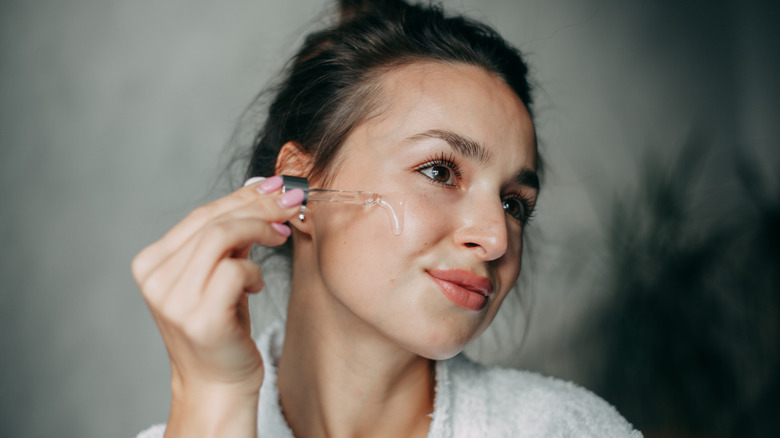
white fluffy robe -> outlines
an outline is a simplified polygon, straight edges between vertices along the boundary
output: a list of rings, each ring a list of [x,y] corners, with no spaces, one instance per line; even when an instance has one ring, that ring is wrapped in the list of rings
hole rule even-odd
[[[592,393],[571,383],[524,371],[485,366],[471,361],[461,354],[452,359],[436,362],[436,393],[429,438],[516,437],[625,437],[638,438],[642,436],[610,405]],[[292,438],[293,434],[286,422],[281,411],[276,383],[276,369],[282,348],[284,333],[283,322],[277,321],[256,342],[265,362],[265,378],[260,391],[258,419],[258,437]],[[157,425],[139,434],[137,438],[163,438],[165,425]]]

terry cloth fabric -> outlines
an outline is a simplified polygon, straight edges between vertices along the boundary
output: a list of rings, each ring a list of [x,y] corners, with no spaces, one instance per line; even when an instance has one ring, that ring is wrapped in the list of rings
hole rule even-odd
[[[641,433],[637,431],[610,405],[592,393],[571,383],[524,371],[486,366],[473,362],[461,354],[451,359],[437,362],[434,410],[428,438],[519,437],[619,437],[642,438]],[[282,415],[276,383],[276,367],[281,354],[284,337],[283,323],[278,320],[256,341],[265,363],[265,377],[260,391],[258,419],[258,435],[262,437],[293,438],[293,434]],[[165,425],[157,425],[139,434],[137,438],[163,438]]]

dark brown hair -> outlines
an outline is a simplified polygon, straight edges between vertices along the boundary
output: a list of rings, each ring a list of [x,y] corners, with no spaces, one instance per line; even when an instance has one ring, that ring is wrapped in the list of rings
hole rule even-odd
[[[379,79],[383,73],[393,68],[416,62],[428,61],[467,64],[481,67],[503,79],[519,97],[531,114],[531,98],[527,67],[520,53],[489,27],[461,16],[448,16],[436,5],[413,5],[397,0],[341,0],[339,4],[339,21],[334,25],[309,35],[301,48],[288,65],[269,108],[266,121],[254,138],[250,162],[245,177],[274,175],[277,157],[282,146],[288,142],[295,142],[301,150],[312,157],[312,165],[308,177],[313,180],[326,181],[334,173],[333,160],[349,133],[378,109]]]

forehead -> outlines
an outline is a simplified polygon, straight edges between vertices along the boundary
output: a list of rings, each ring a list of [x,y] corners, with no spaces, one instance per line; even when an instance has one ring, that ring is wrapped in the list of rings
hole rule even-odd
[[[379,77],[380,109],[377,116],[367,121],[362,130],[366,141],[374,140],[398,141],[431,130],[450,131],[477,141],[504,162],[535,168],[536,160],[536,142],[533,124],[526,107],[513,91],[502,79],[480,67],[463,64],[425,62],[407,65],[387,71]]]

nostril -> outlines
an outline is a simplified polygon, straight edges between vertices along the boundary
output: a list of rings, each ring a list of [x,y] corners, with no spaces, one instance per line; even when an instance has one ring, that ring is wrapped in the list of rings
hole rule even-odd
[[[471,248],[480,246],[478,244],[471,242],[469,242],[465,244],[465,246]]]

